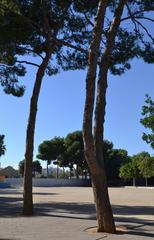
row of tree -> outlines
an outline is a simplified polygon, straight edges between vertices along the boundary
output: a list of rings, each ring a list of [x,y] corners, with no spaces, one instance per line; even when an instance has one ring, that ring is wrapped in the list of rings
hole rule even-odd
[[[70,173],[71,171],[75,172],[76,178],[79,178],[79,175],[86,178],[88,174],[90,174],[88,165],[85,159],[84,152],[84,147],[83,140],[82,131],[76,131],[71,133],[70,133],[64,138],[58,137],[54,137],[53,139],[44,141],[39,145],[37,158],[47,162],[47,178],[48,176],[48,166],[52,162],[59,167],[70,169]],[[102,143],[103,155],[105,162],[105,167],[108,183],[114,184],[118,184],[119,177],[126,179],[133,179],[133,185],[135,186],[135,179],[145,178],[146,185],[147,187],[147,179],[154,176],[154,157],[151,157],[148,152],[142,152],[137,154],[133,156],[129,156],[126,150],[120,149],[114,149],[113,143],[106,140]],[[33,176],[36,172],[41,173],[42,169],[39,161],[37,160],[33,162]],[[23,176],[24,170],[24,160],[19,163],[19,171]],[[64,173],[62,177],[65,177]]]
[[[136,179],[143,178],[145,178],[146,187],[148,184],[148,178],[153,177],[154,175],[154,157],[151,157],[149,153],[147,152],[142,152],[140,153],[135,155],[131,157],[129,161],[122,166],[120,168],[120,172],[119,176],[125,179],[133,179],[133,183],[134,187],[136,185],[135,183]]]
[[[38,100],[44,75],[47,74],[51,76],[57,73],[60,69],[67,70],[85,69],[87,66],[86,85],[86,96],[83,120],[83,134],[85,158],[91,173],[92,183],[97,213],[98,227],[98,231],[115,232],[115,226],[108,193],[104,163],[102,144],[104,133],[105,110],[106,104],[106,95],[109,70],[113,74],[121,75],[131,67],[130,62],[134,57],[141,58],[148,63],[153,63],[154,59],[153,48],[153,38],[147,26],[146,22],[154,23],[152,18],[148,15],[154,8],[153,0],[108,0],[98,0],[94,1],[88,0],[70,0],[66,1],[52,0],[33,0],[29,1],[21,0],[12,0],[8,1],[2,0],[0,3],[0,34],[2,37],[0,39],[0,82],[6,93],[18,96],[22,96],[25,90],[24,86],[19,85],[18,78],[24,76],[26,72],[26,66],[31,65],[37,69],[35,81],[31,99],[30,100],[30,109],[26,134],[25,166],[24,177],[24,195],[23,214],[32,216],[33,212],[32,183],[32,168],[34,137],[36,119]]]

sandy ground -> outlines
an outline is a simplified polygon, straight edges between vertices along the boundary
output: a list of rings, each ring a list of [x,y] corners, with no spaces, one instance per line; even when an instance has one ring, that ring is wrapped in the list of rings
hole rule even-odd
[[[34,217],[23,217],[21,213],[22,211],[22,189],[0,189],[0,240],[26,240],[31,239],[42,240],[46,240],[50,239],[55,240],[63,239],[72,240],[99,240],[106,238],[110,240],[115,239],[145,239],[154,238],[154,188],[110,188],[109,192],[114,214],[115,221],[117,226],[122,226],[126,231],[118,235],[113,235],[102,233],[94,233],[85,230],[90,228],[96,226],[96,219],[95,208],[93,202],[93,196],[91,188],[87,187],[51,187],[49,188],[34,188],[34,198],[35,212]]]

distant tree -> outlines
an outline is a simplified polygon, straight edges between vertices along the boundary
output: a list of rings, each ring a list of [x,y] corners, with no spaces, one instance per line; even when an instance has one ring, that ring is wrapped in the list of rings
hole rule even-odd
[[[32,169],[34,177],[36,176],[36,172],[37,173],[41,174],[42,172],[42,168],[41,164],[38,160],[34,160],[36,161],[33,161],[33,164]]]
[[[0,157],[5,154],[6,148],[4,142],[4,138],[5,136],[4,135],[0,135]]]
[[[42,167],[39,161],[37,160],[35,161],[33,161],[32,166],[32,170],[34,178],[36,174],[36,173],[40,173],[41,175],[42,171]],[[23,160],[19,162],[19,172],[23,177],[24,173],[25,160]]]
[[[76,131],[71,133],[70,133],[65,137],[64,141],[65,149],[64,153],[60,156],[59,155],[59,159],[61,166],[66,166],[71,168],[69,169],[73,169],[75,164],[76,168],[75,169],[77,179],[79,176],[79,172],[81,173],[84,171],[86,171],[87,173],[88,169],[87,162],[85,161],[84,152],[84,146],[83,142],[82,131]]]
[[[151,155],[147,152],[142,152],[138,154],[134,157],[138,159],[138,167],[140,171],[140,174],[143,175],[141,176],[145,178],[145,183],[147,187],[148,183],[148,178],[152,177],[153,175],[154,177],[154,158],[150,156]]]
[[[25,160],[23,160],[19,162],[18,168],[19,172],[23,178],[24,171],[24,168]]]
[[[125,164],[129,161],[130,161],[130,157],[128,155],[127,151],[122,149],[114,149],[113,147],[113,143],[106,140],[104,140],[103,145],[103,155],[105,164],[105,168],[107,177],[107,180],[111,181],[115,180],[119,178],[119,170],[121,166]]]
[[[147,94],[146,97],[145,104],[142,108],[142,114],[143,118],[140,121],[141,123],[145,128],[150,130],[152,132],[148,133],[143,133],[143,137],[142,135],[143,140],[147,142],[152,148],[153,150],[154,148],[154,102],[151,97]]]
[[[136,184],[136,179],[139,178],[140,174],[140,172],[138,166],[138,158],[135,157],[137,156],[133,156],[129,162],[125,164],[120,167],[119,175],[121,178],[128,179],[133,179],[133,186],[137,185]]]
[[[63,152],[64,148],[64,139],[60,137],[54,137],[53,139],[44,141],[39,145],[38,150],[37,158],[43,160],[47,161],[47,178],[48,176],[48,165],[52,163],[50,162],[53,161],[57,159],[59,155]]]

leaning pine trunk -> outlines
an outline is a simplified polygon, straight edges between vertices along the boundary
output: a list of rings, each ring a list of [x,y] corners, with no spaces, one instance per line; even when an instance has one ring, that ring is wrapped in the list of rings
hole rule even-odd
[[[93,32],[93,40],[91,44],[89,55],[89,63],[86,81],[86,97],[84,113],[83,130],[84,147],[85,153],[85,157],[89,167],[91,173],[92,185],[93,189],[97,215],[98,227],[97,231],[104,231],[108,232],[113,233],[115,232],[115,228],[113,218],[112,210],[110,204],[107,188],[106,178],[104,170],[98,162],[97,156],[96,152],[98,152],[95,145],[94,139],[92,133],[92,124],[94,104],[95,94],[95,86],[96,74],[98,55],[104,22],[105,13],[107,4],[107,1],[100,1],[98,9],[96,23]]]
[[[101,60],[100,69],[98,78],[97,91],[96,105],[95,110],[94,136],[94,141],[95,151],[97,162],[99,166],[100,170],[97,176],[93,178],[93,183],[98,178],[102,179],[103,183],[101,184],[102,188],[101,193],[97,190],[97,194],[96,194],[95,198],[97,209],[99,215],[98,220],[98,231],[104,231],[114,233],[115,231],[115,227],[114,223],[112,210],[109,199],[108,192],[107,183],[104,164],[102,143],[103,145],[103,139],[105,116],[106,102],[107,80],[108,71],[111,57],[116,35],[120,24],[120,21],[123,11],[126,0],[121,0],[115,12],[114,18],[109,30],[106,44],[106,48]],[[100,203],[103,199],[103,203],[101,206]]]
[[[94,195],[94,197],[97,213],[98,229],[97,227],[98,232],[106,231],[104,232],[114,233],[115,231],[115,227],[113,218],[112,209],[110,203],[109,197],[107,189],[106,178],[104,170],[100,169],[97,175],[92,176],[92,183]]]
[[[96,76],[94,70],[94,64],[90,65],[89,66],[86,82],[86,99],[84,115],[83,129],[83,133],[86,159],[89,166],[91,172],[92,182],[97,213],[98,227],[98,231],[103,231],[111,233],[115,233],[115,228],[112,210],[109,199],[107,184],[104,166],[103,152],[102,147],[104,126],[105,110],[106,103],[105,101],[106,97],[107,81],[107,75],[109,67],[110,60],[113,48],[115,39],[120,24],[120,20],[126,0],[121,0],[115,12],[115,15],[109,31],[108,33],[106,46],[105,51],[101,60],[99,76],[97,90],[97,95],[95,113],[95,117],[94,138],[92,132],[92,122],[94,101],[95,81],[94,76]],[[96,45],[92,43],[93,48],[91,50],[89,57],[91,63],[93,63],[93,58],[95,58],[97,49],[95,49]],[[98,32],[95,36],[96,27],[94,30],[94,42],[95,42],[96,37],[98,41]]]
[[[26,141],[25,163],[24,177],[24,181],[23,208],[23,214],[26,215],[32,215],[33,213],[33,208],[32,189],[32,163],[33,157],[34,139],[35,125],[36,121],[37,107],[40,90],[43,77],[48,64],[49,60],[51,56],[51,50],[49,50],[46,54],[45,58],[44,59],[38,69],[32,95],[30,105],[30,110],[27,128]]]

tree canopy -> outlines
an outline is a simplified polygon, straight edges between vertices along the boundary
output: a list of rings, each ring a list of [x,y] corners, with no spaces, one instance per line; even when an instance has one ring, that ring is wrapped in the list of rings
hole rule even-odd
[[[37,158],[43,160],[47,161],[47,177],[48,175],[48,165],[51,164],[51,161],[57,160],[58,156],[63,153],[64,149],[64,139],[60,137],[54,137],[54,138],[50,140],[46,140],[41,143],[38,148],[38,151]]]
[[[143,140],[147,142],[152,148],[153,150],[154,148],[154,102],[151,97],[147,94],[146,97],[145,104],[142,108],[142,114],[143,118],[140,121],[141,123],[145,128],[150,130],[152,132],[148,133],[147,131],[147,133],[143,133],[143,137],[142,135]]]
[[[4,138],[5,136],[4,135],[0,135],[0,157],[5,154],[6,148],[4,142]]]
[[[33,161],[32,166],[33,175],[35,178],[36,173],[40,173],[41,175],[42,171],[42,167],[39,161],[38,160],[34,160],[36,161]],[[23,177],[24,171],[25,160],[23,160],[19,162],[19,172]]]
[[[135,179],[140,178],[145,178],[146,180],[146,186],[147,184],[147,179],[153,176],[154,176],[154,161],[153,157],[151,157],[149,153],[144,151],[142,152],[132,156],[129,161],[129,162],[121,166],[119,174],[119,176],[126,179],[133,178],[134,180],[133,185],[135,185]]]

